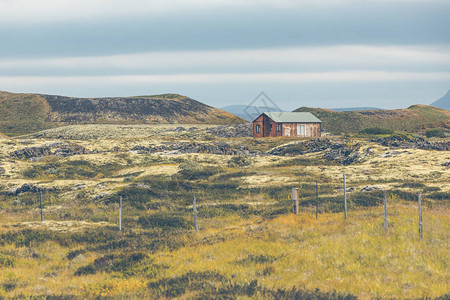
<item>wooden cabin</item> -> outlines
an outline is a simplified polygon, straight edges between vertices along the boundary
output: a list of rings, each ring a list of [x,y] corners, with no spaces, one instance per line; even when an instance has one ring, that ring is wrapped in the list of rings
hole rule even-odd
[[[255,138],[264,137],[276,137],[280,136],[287,137],[321,137],[321,120],[309,112],[265,112],[253,121],[253,133]]]

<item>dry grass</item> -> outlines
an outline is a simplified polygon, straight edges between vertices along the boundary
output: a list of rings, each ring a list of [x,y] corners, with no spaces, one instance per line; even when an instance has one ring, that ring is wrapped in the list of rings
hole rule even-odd
[[[231,156],[204,154],[157,155],[141,155],[128,152],[133,146],[155,144],[167,141],[192,141],[200,136],[197,131],[191,136],[170,131],[179,125],[137,125],[92,127],[87,125],[44,131],[49,137],[0,140],[0,164],[7,172],[1,176],[1,190],[29,183],[57,191],[44,193],[44,208],[45,222],[40,222],[37,194],[21,194],[18,198],[24,201],[34,199],[31,204],[13,205],[15,198],[0,194],[0,297],[24,297],[50,295],[70,295],[87,298],[111,296],[144,298],[161,297],[173,287],[149,288],[147,284],[181,278],[190,272],[216,271],[228,282],[210,282],[210,286],[246,285],[257,279],[259,289],[303,289],[351,293],[363,299],[390,298],[439,297],[450,293],[448,234],[450,225],[448,200],[431,200],[424,196],[424,240],[418,241],[416,202],[403,202],[397,194],[389,194],[389,231],[383,231],[382,207],[362,207],[355,204],[361,188],[372,184],[382,189],[401,191],[415,195],[426,188],[445,193],[450,192],[450,169],[441,164],[450,160],[450,153],[409,149],[393,157],[381,158],[389,149],[360,140],[375,151],[362,162],[348,166],[315,164],[323,154],[314,153],[301,156],[306,163],[299,165],[281,164],[293,158],[266,156],[251,158],[248,166],[232,167],[227,164]],[[287,213],[291,204],[288,200],[291,187],[300,187],[302,200],[308,201],[313,182],[319,181],[324,208],[326,198],[342,197],[342,172],[347,173],[347,187],[354,189],[348,193],[351,203],[348,223],[344,222],[342,213],[322,213],[317,221],[311,213],[314,208],[307,202],[298,216]],[[61,133],[84,138],[70,141],[102,153],[47,159],[37,162],[13,159],[7,153],[22,148],[56,141],[55,136]],[[137,251],[150,256],[143,263],[125,271],[100,271],[90,274],[73,275],[81,268],[94,265],[96,260],[108,255],[125,255]],[[23,172],[34,166],[57,164],[62,168],[75,162],[86,162],[96,171],[93,177],[68,178],[46,175],[33,179],[24,177]],[[118,195],[133,184],[144,184],[132,203],[124,202],[124,222],[126,230],[123,236],[117,234]],[[196,161],[203,167],[217,168],[217,173],[207,178],[193,180],[179,176],[179,165],[187,161]],[[268,149],[286,141],[281,140],[255,141],[244,138],[226,140],[229,144]],[[175,222],[180,227],[161,227],[143,224],[141,219],[164,216]],[[197,192],[200,233],[194,234],[192,227],[192,195]],[[200,290],[188,290],[176,297],[191,298],[202,295]],[[263,298],[268,295],[229,294],[231,298]],[[148,276],[144,273],[155,266],[162,266],[154,275]],[[101,173],[107,163],[118,167],[107,173]],[[72,251],[80,251],[81,256],[70,257]],[[86,188],[78,190],[72,188],[85,183]],[[103,198],[95,198],[102,193],[108,194]],[[120,151],[112,151],[116,145]]]

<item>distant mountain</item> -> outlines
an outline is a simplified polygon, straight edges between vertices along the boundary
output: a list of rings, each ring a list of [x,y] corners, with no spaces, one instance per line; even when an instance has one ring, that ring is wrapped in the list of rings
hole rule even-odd
[[[425,105],[413,105],[406,109],[386,110],[345,111],[341,112],[328,109],[318,108],[302,107],[294,111],[303,112],[310,112],[321,120],[323,129],[334,134],[349,133],[356,133],[365,128],[376,127],[386,128],[398,131],[417,132],[423,132],[431,128],[450,128],[450,111],[443,109]]]
[[[351,107],[349,108],[331,108],[331,110],[336,111],[357,111],[374,110],[382,110],[381,108],[369,107]]]
[[[450,89],[444,96],[431,104],[433,106],[445,109],[450,110]]]
[[[266,112],[277,112],[282,111],[277,108],[273,107],[252,106],[244,105],[229,105],[231,106],[222,107],[221,109],[248,121],[252,121],[258,117],[261,113]]]
[[[246,122],[240,118],[220,109],[212,107],[185,96],[174,94],[128,97],[102,98],[82,98],[37,94],[21,94],[4,92],[0,91],[0,132],[12,136],[30,133],[54,127],[72,124],[145,124],[168,123],[203,124],[229,124]]]

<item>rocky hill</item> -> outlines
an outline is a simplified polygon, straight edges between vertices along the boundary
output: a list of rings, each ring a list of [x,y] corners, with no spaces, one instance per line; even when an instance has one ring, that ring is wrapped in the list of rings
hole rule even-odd
[[[417,132],[422,133],[428,129],[433,128],[443,128],[450,129],[450,111],[443,109],[425,105],[414,105],[406,109],[388,110],[347,111],[343,112],[333,111],[328,109],[318,108],[301,107],[295,111],[312,113],[322,120],[322,128],[326,131],[336,134],[345,133],[355,133],[365,128],[375,127],[388,128],[397,131]]]
[[[242,119],[222,110],[212,107],[190,98],[175,94],[129,97],[93,98],[79,98],[62,96],[38,94],[19,94],[4,92],[0,92],[0,131],[9,136],[20,135],[54,127],[72,124],[150,124],[161,123],[166,124],[170,123],[209,124],[229,124],[244,123]]]

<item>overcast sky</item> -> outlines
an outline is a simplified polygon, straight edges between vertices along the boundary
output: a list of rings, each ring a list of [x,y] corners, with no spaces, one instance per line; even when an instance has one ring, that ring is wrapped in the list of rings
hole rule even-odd
[[[180,93],[217,107],[233,104],[248,104],[263,90],[282,109],[290,110],[301,106],[330,107],[372,106],[386,108],[401,108],[417,103],[428,104],[444,95],[450,86],[450,1],[446,0],[180,0],[173,1],[135,0],[0,0],[0,90],[15,92],[31,92],[86,97],[111,96],[126,96],[165,93]]]

